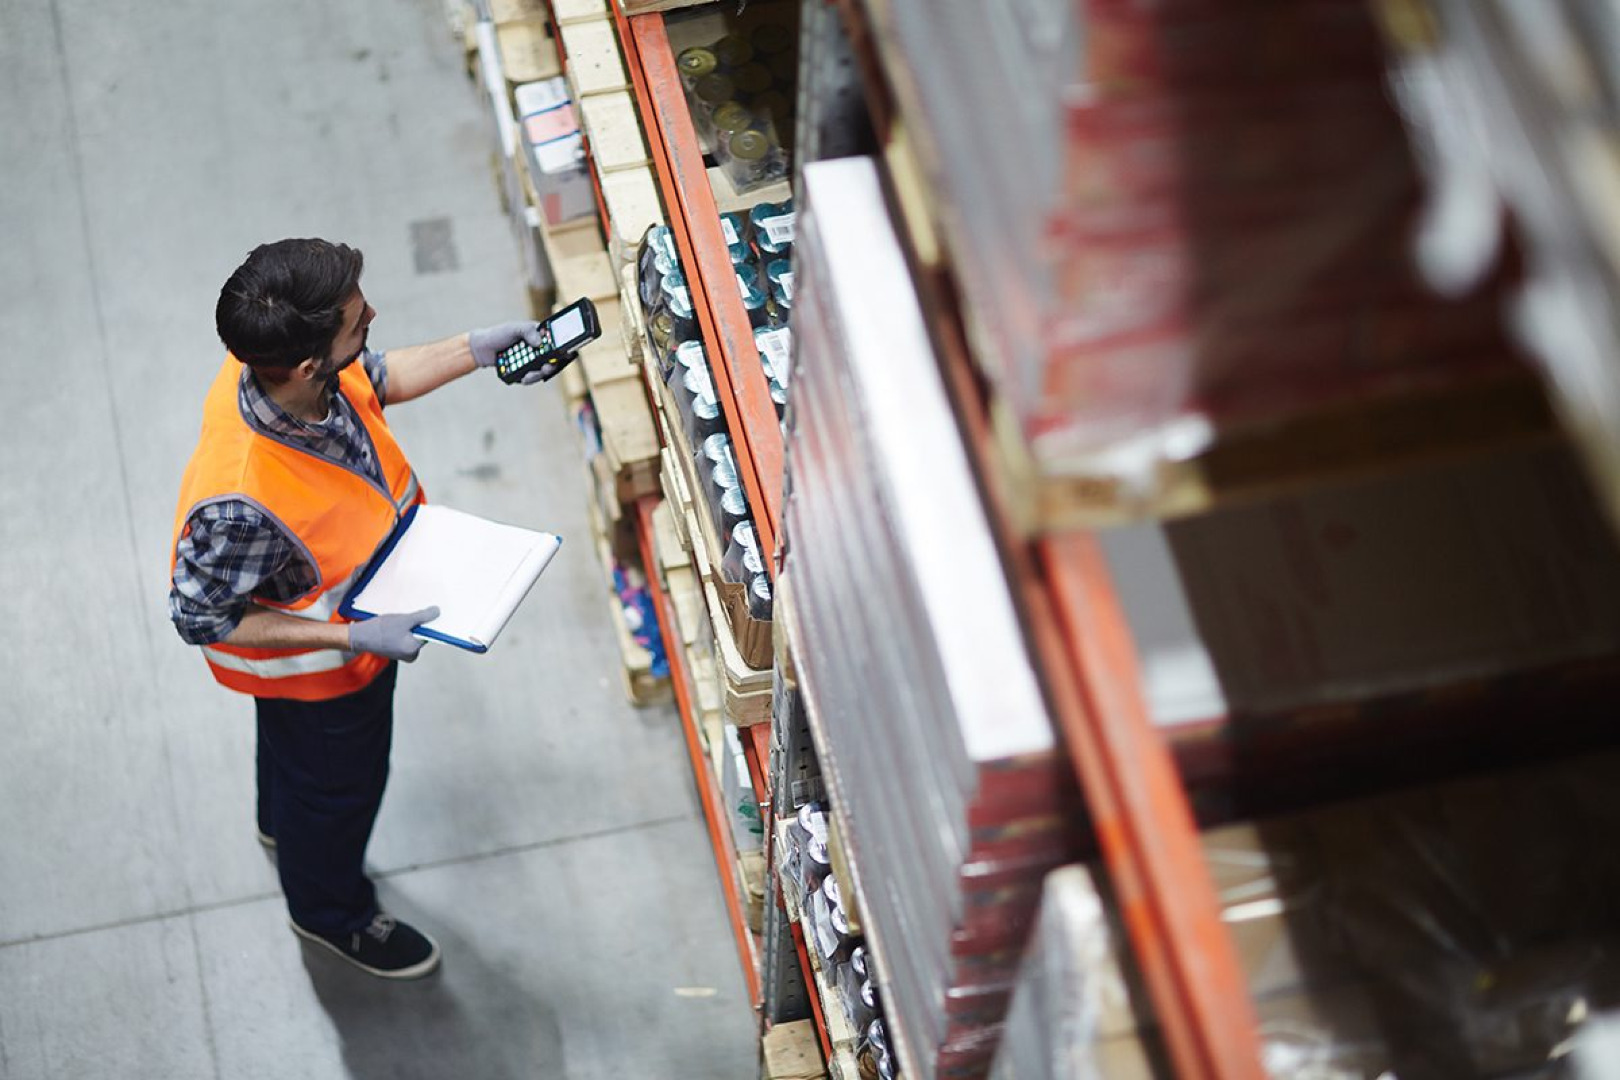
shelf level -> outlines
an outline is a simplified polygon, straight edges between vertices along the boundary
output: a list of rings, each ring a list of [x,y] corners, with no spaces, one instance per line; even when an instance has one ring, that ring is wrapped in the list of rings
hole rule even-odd
[[[757,357],[752,328],[736,285],[713,191],[682,86],[662,13],[626,16],[616,5],[614,15],[672,230],[687,277],[720,402],[726,419],[763,551],[775,552],[780,529],[783,444],[766,377]],[[774,558],[766,563],[774,578]]]
[[[743,909],[736,882],[738,858],[730,837],[729,826],[696,726],[682,649],[666,649],[682,728],[696,785],[717,867],[728,915],[736,941],[750,1003],[758,1003],[761,998],[761,979],[758,952]],[[661,500],[655,496],[646,496],[637,501],[634,508],[639,542],[645,566],[656,566],[652,513]],[[655,575],[649,574],[647,584],[661,628],[675,626],[670,599],[658,583]]]

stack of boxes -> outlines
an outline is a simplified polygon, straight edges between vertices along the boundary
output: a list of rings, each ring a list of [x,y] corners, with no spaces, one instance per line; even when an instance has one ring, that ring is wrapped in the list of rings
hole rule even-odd
[[[517,87],[514,96],[529,176],[544,227],[554,228],[595,216],[596,208],[580,128],[565,80],[559,76]]]
[[[1565,1076],[1572,1041],[1588,1020],[1620,1002],[1620,965],[1614,912],[1620,909],[1620,861],[1610,853],[1620,811],[1612,795],[1620,776],[1620,756],[1609,754],[1366,799],[1207,833],[1202,846],[1254,1001],[1267,1073],[1276,1080]],[[991,1080],[1139,1080],[1171,1076],[1152,1020],[1092,871],[1074,865],[1049,876],[1037,933],[1033,936]]]
[[[1467,296],[1444,301],[1419,282],[1410,254],[1412,226],[1422,200],[1419,173],[1384,78],[1384,48],[1365,0],[1169,0],[1149,5],[1122,0],[1023,0],[1018,19],[992,6],[898,0],[873,16],[902,59],[901,104],[920,129],[923,163],[949,212],[941,215],[976,354],[1046,475],[1095,478],[1123,499],[1152,496],[1160,464],[1197,456],[1222,440],[1370,399],[1438,391],[1518,369],[1500,325],[1501,280],[1489,277]]]
[[[784,578],[791,585],[791,636],[835,817],[840,823],[875,965],[883,976],[889,1039],[904,1070],[914,1076],[981,1076],[994,1046],[1022,944],[1037,905],[1042,874],[1068,857],[1072,773],[1055,740],[993,542],[871,161],[854,159],[807,165],[799,236],[793,408],[789,412]]]

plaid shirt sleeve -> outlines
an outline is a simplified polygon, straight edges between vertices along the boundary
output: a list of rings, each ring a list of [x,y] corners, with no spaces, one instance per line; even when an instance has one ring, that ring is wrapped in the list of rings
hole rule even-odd
[[[361,354],[361,362],[380,403],[387,406],[387,369],[386,352],[376,352],[366,348]]]
[[[178,544],[169,600],[171,618],[182,640],[195,645],[213,644],[227,637],[237,627],[253,596],[274,600],[292,600],[314,586],[318,580],[306,557],[272,517],[248,503],[236,499],[209,503],[194,512]]]

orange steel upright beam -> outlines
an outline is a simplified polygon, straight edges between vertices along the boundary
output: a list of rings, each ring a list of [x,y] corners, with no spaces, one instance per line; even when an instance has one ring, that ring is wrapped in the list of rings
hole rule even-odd
[[[613,3],[614,16],[675,237],[712,368],[716,371],[715,387],[727,421],[763,552],[775,552],[780,529],[783,444],[774,406],[730,260],[713,194],[661,13],[627,16]],[[765,560],[774,578],[774,559]]]
[[[1076,766],[1133,950],[1143,972],[1178,1077],[1217,1080],[1259,1080],[1262,1076],[1253,1007],[1232,939],[1222,920],[1186,795],[1164,740],[1154,728],[1141,694],[1134,643],[1098,543],[1089,533],[1068,533],[1035,541],[1036,571],[1045,577],[1045,589],[1028,590],[1037,643],[1063,734]]]
[[[726,823],[697,731],[687,681],[684,657],[672,629],[676,626],[670,600],[653,574],[647,574],[647,588],[652,597],[661,633],[665,633],[666,653],[686,744],[716,863],[724,899],[736,940],[750,1002],[756,1005],[761,1001],[761,977],[754,960],[754,949],[736,885],[735,857]],[[643,496],[634,505],[640,550],[646,567],[657,567],[653,548],[652,513],[662,500],[656,496]]]

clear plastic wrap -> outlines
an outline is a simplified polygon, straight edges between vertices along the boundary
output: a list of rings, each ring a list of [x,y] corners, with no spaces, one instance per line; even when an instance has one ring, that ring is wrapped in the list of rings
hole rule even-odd
[[[1391,49],[1391,79],[1425,171],[1425,209],[1416,247],[1428,278],[1442,288],[1459,288],[1491,272],[1505,246],[1505,225],[1522,248],[1523,278],[1506,307],[1513,331],[1540,364],[1562,421],[1578,440],[1614,515],[1620,518],[1620,368],[1613,361],[1620,344],[1620,243],[1615,226],[1616,188],[1620,181],[1620,17],[1614,5],[1576,0],[1430,0],[1422,5],[1385,4],[1382,21]]]
[[[1074,776],[1054,737],[977,489],[959,439],[873,162],[847,158],[806,166],[794,256],[799,280],[794,320],[783,571],[797,672],[817,730],[818,751],[851,867],[867,941],[882,977],[889,1044],[914,1080],[984,1076],[1046,871],[1070,859]]]
[[[1373,398],[1431,392],[1509,371],[1520,364],[1501,325],[1502,276],[1481,274],[1464,295],[1441,296],[1418,277],[1410,249],[1422,185],[1404,127],[1386,89],[1383,44],[1366,0],[1302,0],[1292,3],[1202,0],[1021,0],[1018,20],[994,6],[895,0],[892,35],[918,85],[912,102],[938,196],[973,347],[1044,474],[1115,479],[1123,496],[1150,495],[1157,464],[1198,454],[1219,440]]]
[[[1266,1071],[1275,1080],[1451,1080],[1564,1077],[1572,1038],[1589,1017],[1620,1002],[1620,857],[1612,843],[1620,824],[1620,756],[1608,755],[1393,794],[1206,834],[1203,848],[1255,1003]],[[1076,865],[1049,874],[1036,933],[1024,961],[992,1080],[1169,1077],[1143,994],[1120,957],[1124,940],[1090,870]]]

